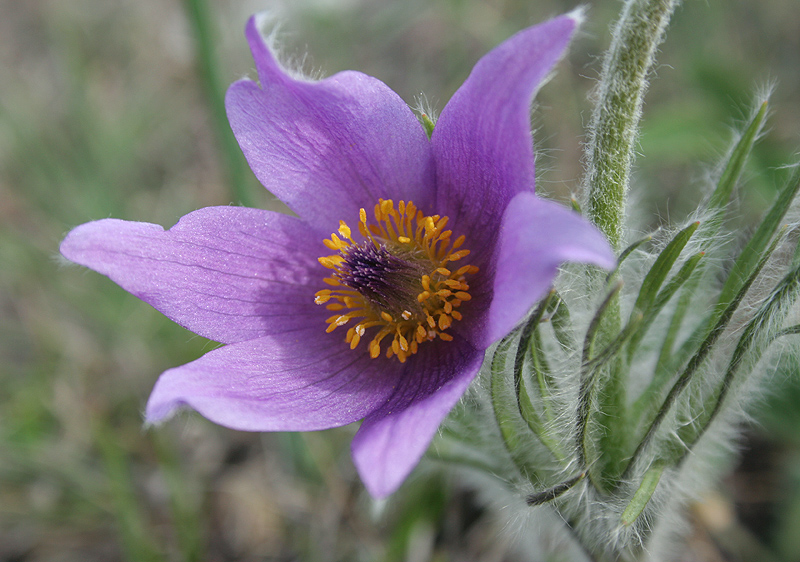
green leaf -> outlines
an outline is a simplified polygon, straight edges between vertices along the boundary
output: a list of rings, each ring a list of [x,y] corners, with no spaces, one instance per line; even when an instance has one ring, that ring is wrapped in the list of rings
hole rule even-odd
[[[564,300],[555,292],[555,303],[550,318],[550,323],[553,329],[555,337],[562,349],[566,351],[571,351],[575,349],[575,344],[573,334],[573,328],[568,307]]]
[[[641,239],[628,246],[620,255],[618,261],[617,268],[618,270],[620,264],[634,251],[644,244],[652,240],[653,236],[649,235]]]
[[[677,351],[670,353],[671,343],[666,341],[657,365],[657,370],[651,386],[658,381],[663,382],[670,373],[696,350],[703,338],[713,331],[713,327],[725,313],[735,296],[741,293],[742,286],[746,288],[755,279],[753,272],[758,272],[765,263],[764,258],[772,253],[779,237],[774,240],[771,248],[767,248],[790,206],[800,189],[800,166],[796,166],[792,174],[771,208],[735,262],[721,292],[714,310],[695,330]],[[669,331],[677,330],[680,324],[674,321]],[[681,311],[681,321],[685,308],[681,306],[676,313]],[[665,345],[669,343],[669,348]]]
[[[586,368],[595,369],[599,368],[617,354],[622,348],[638,332],[642,329],[641,326],[644,316],[641,312],[635,311],[630,320],[619,334],[587,363],[585,365]]]
[[[774,339],[777,339],[789,335],[795,335],[800,334],[800,323],[792,326],[785,328],[781,330],[775,334]]]
[[[556,438],[548,433],[548,429],[542,421],[528,393],[527,387],[522,375],[526,356],[530,357],[533,372],[536,377],[543,411],[548,422],[552,422],[552,414],[550,410],[550,392],[549,369],[542,350],[538,329],[546,311],[554,309],[557,304],[555,300],[555,291],[551,290],[545,298],[540,303],[523,328],[519,340],[515,355],[514,370],[514,387],[519,413],[531,430],[548,449],[558,461],[563,461],[565,456]]]
[[[643,280],[638,297],[634,305],[634,310],[646,314],[652,306],[660,288],[683,249],[699,226],[700,222],[694,222],[679,232],[675,236],[662,251]]]
[[[587,430],[592,413],[592,405],[596,402],[597,386],[597,381],[600,371],[592,362],[595,356],[595,345],[598,331],[607,312],[614,309],[613,305],[623,285],[621,281],[617,281],[608,293],[595,314],[587,330],[583,347],[577,410],[577,419],[575,435],[575,443],[577,447],[579,465],[582,470],[590,467],[591,445]],[[593,477],[592,480],[596,487],[600,485],[599,479]]]
[[[618,272],[622,264],[625,260],[628,257],[637,249],[644,244],[652,240],[652,235],[648,235],[625,248],[620,255],[617,261],[616,267],[606,276],[606,281],[607,283],[614,279]]]
[[[787,184],[780,192],[775,202],[737,259],[722,289],[717,306],[717,314],[720,314],[731,301],[756,267],[798,192],[800,188],[800,166],[796,166]]]
[[[655,415],[649,423],[648,428],[632,456],[624,473],[623,478],[628,474],[646,447],[654,437],[656,432],[682,391],[690,382],[698,369],[702,365],[718,339],[723,333],[742,300],[783,237],[779,236],[774,239],[734,298],[717,318],[711,330],[696,350],[683,371],[674,384]],[[688,355],[688,350],[694,348],[693,343],[700,330],[705,330],[706,323],[702,323],[682,348],[678,355]]]
[[[664,338],[655,371],[654,378],[655,379],[664,374],[663,372],[666,367],[673,362],[673,349],[684,320],[694,297],[698,286],[702,278],[702,274],[698,274],[689,278],[685,285],[678,302],[675,307],[670,323]]]
[[[600,305],[589,326],[584,341],[582,360],[582,364],[588,364],[594,356],[594,348],[599,329],[605,316],[613,308],[612,306],[623,285],[622,281],[617,281],[611,288],[604,300]]]
[[[652,305],[645,315],[637,331],[632,336],[628,345],[628,361],[630,362],[636,349],[652,323],[663,308],[686,282],[691,276],[700,261],[705,254],[704,252],[699,252],[688,259],[681,268],[658,294],[655,299]]]
[[[684,264],[678,272],[658,294],[651,310],[658,312],[666,304],[691,276],[700,261],[704,256],[706,252],[699,252],[689,258]]]
[[[653,495],[663,473],[665,467],[665,463],[659,462],[652,465],[645,473],[641,483],[623,512],[621,518],[623,525],[630,526],[641,514]]]
[[[546,490],[528,495],[526,498],[526,503],[530,506],[540,505],[555,500],[569,490],[586,476],[586,472],[583,472],[575,476]]]
[[[526,460],[523,451],[525,447],[522,436],[518,430],[518,408],[513,407],[514,399],[510,388],[509,373],[509,359],[517,334],[513,333],[501,341],[495,351],[490,366],[491,379],[490,383],[491,399],[495,417],[500,431],[503,442],[510,456],[522,475],[530,481],[534,475],[534,471]]]
[[[755,141],[762,127],[767,111],[767,101],[764,101],[732,151],[721,175],[716,188],[708,202],[708,209],[723,209],[730,200],[732,192],[743,170],[747,158],[752,150]]]
[[[526,382],[520,381],[517,391],[517,401],[520,414],[525,421],[529,428],[549,451],[556,460],[561,463],[565,462],[566,457],[559,444],[556,436],[553,436],[548,433],[548,428],[542,421],[535,408],[528,392]]]
[[[746,326],[735,348],[723,379],[712,394],[704,402],[702,410],[691,416],[695,423],[685,426],[679,433],[680,440],[685,446],[679,448],[681,461],[688,454],[692,447],[702,436],[719,413],[726,397],[736,381],[737,375],[746,358],[749,365],[755,365],[772,342],[778,337],[793,332],[793,327],[789,328],[789,333],[779,329],[773,334],[763,333],[771,327],[780,325],[789,312],[789,304],[795,300],[800,286],[800,267],[793,270],[782,279]]]

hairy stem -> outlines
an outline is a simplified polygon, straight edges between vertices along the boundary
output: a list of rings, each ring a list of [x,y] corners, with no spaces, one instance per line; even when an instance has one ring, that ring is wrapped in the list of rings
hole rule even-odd
[[[613,31],[612,42],[604,61],[597,93],[597,99],[590,126],[585,158],[588,167],[584,182],[585,208],[590,219],[605,233],[615,250],[620,251],[624,236],[623,227],[625,203],[643,99],[648,83],[647,76],[654,62],[655,51],[663,39],[664,31],[679,0],[627,0],[620,18]]]

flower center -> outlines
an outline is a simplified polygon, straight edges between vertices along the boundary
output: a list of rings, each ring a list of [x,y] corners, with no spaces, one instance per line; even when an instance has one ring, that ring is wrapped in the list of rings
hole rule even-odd
[[[314,301],[337,313],[327,319],[327,333],[354,321],[345,338],[352,350],[356,348],[367,329],[378,328],[368,346],[372,359],[381,355],[381,342],[388,337],[392,338],[385,354],[387,358],[396,357],[401,363],[417,352],[419,344],[437,339],[450,341],[454,338],[446,332],[454,320],[462,320],[462,314],[456,309],[471,298],[466,277],[477,272],[479,267],[466,265],[454,269],[448,265],[467,256],[471,252],[461,248],[465,239],[464,235],[451,242],[452,230],[444,230],[449,218],[437,215],[425,216],[412,202],[399,201],[396,210],[392,200],[379,199],[374,209],[375,224],[367,224],[366,210],[360,209],[358,230],[364,239],[361,243],[353,240],[351,230],[344,221],[340,221],[340,228],[323,244],[339,253],[318,259],[321,264],[333,273],[323,281],[333,288],[317,291]]]

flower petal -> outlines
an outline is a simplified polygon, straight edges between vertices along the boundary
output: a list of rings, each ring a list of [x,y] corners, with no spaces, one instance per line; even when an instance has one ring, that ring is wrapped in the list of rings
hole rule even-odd
[[[430,144],[420,123],[406,104],[381,81],[357,72],[343,72],[318,82],[294,80],[278,65],[258,31],[254,17],[247,24],[246,32],[259,74],[260,86],[249,80],[236,81],[227,92],[226,105],[232,129],[253,171],[262,184],[322,234],[335,232],[341,220],[357,222],[359,208],[371,209],[381,198],[413,200],[420,208],[427,209],[433,190],[433,168]]]
[[[604,235],[580,215],[556,203],[542,199],[530,193],[520,193],[510,203],[504,215],[499,243],[494,282],[494,295],[489,312],[489,321],[485,336],[487,345],[506,335],[520,322],[534,303],[541,298],[552,284],[560,264],[566,261],[590,263],[608,269],[613,268],[617,259]]]
[[[481,262],[481,252],[491,253],[497,237],[498,222],[508,202],[518,192],[535,188],[534,161],[530,120],[530,107],[532,99],[543,80],[564,53],[576,25],[576,14],[569,14],[521,31],[491,51],[478,62],[465,82],[448,103],[436,124],[432,138],[438,185],[436,212],[450,216],[452,225],[468,225],[474,260]]]
[[[374,360],[361,350],[353,351],[338,337],[327,334],[318,325],[303,331],[279,334],[226,346],[210,352],[194,362],[164,372],[156,383],[146,408],[146,420],[152,423],[163,421],[181,407],[190,407],[217,424],[243,431],[299,431],[324,429],[344,425],[362,418],[385,401],[392,391],[400,371],[399,364],[382,359]]]
[[[353,459],[360,475],[371,495],[377,498],[385,497],[394,492],[417,464],[427,449],[441,422],[461,397],[479,370],[483,360],[483,352],[475,349],[460,337],[452,342],[434,346],[424,354],[422,349],[410,361],[398,387],[387,403],[366,417],[352,443]]]
[[[225,343],[252,339],[277,332],[291,331],[313,324],[324,330],[324,318],[330,313],[314,303],[314,293],[321,287],[325,271],[315,259],[327,251],[317,235],[296,218],[262,210],[237,207],[209,207],[188,214],[168,231],[154,224],[107,219],[81,225],[69,233],[61,245],[61,253],[68,259],[106,275],[126,290],[148,303],[179,324],[205,337]]]

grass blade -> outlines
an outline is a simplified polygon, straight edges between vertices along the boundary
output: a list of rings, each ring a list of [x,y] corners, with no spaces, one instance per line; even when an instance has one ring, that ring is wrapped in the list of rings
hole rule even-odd
[[[251,194],[248,169],[245,159],[229,126],[224,101],[224,88],[219,77],[218,66],[213,47],[212,19],[207,0],[184,0],[185,11],[193,31],[195,42],[195,51],[198,68],[210,112],[212,125],[231,187],[233,201],[245,206],[254,206],[254,199]]]

